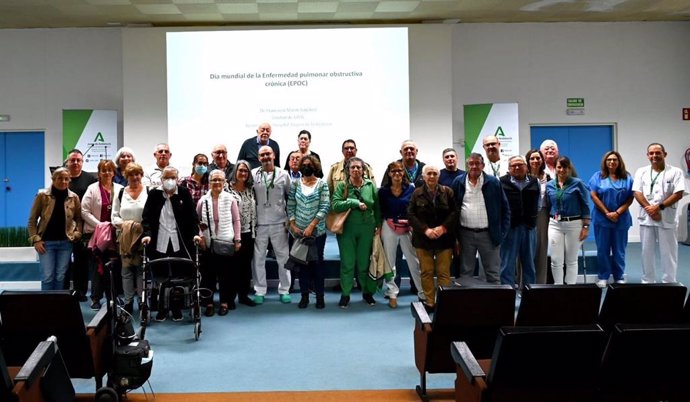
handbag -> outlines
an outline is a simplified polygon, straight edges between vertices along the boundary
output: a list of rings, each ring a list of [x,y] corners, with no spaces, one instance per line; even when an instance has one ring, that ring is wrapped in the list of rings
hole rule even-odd
[[[335,234],[343,234],[344,224],[351,210],[349,207],[348,209],[342,212],[336,212],[332,210],[327,214],[326,219],[326,226],[328,230]],[[348,197],[348,191],[347,182],[344,183],[345,187],[344,198],[347,199]]]
[[[208,226],[210,240],[210,244],[209,248],[211,251],[211,253],[221,256],[233,256],[235,251],[234,242],[231,242],[215,238],[213,238],[212,229],[211,229],[213,222],[210,220],[208,200],[205,200],[207,210],[206,211]]]
[[[391,218],[387,218],[386,222],[390,229],[397,235],[402,235],[407,234],[411,231],[411,227],[407,221],[401,220],[395,220]]]

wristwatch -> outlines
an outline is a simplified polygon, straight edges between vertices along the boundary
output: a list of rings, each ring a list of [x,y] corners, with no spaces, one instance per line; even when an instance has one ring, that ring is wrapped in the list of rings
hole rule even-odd
[[[663,203],[659,203],[658,205],[660,210],[662,210],[662,211],[666,208],[664,204]]]
[[[590,225],[589,227],[589,224],[586,224],[584,225],[583,226],[584,229],[589,229]]]

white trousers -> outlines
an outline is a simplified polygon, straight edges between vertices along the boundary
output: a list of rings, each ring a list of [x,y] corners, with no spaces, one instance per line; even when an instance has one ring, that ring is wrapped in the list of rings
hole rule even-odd
[[[677,281],[676,277],[678,256],[678,248],[677,233],[675,229],[670,229],[654,226],[641,226],[640,227],[641,253],[642,255],[642,267],[643,271],[641,279],[642,283],[656,283],[656,252],[658,243],[658,248],[661,266],[663,268],[662,283],[671,283]]]
[[[392,230],[384,220],[382,227],[381,234],[382,243],[388,260],[395,273],[396,269],[395,265],[396,261],[397,248],[399,244],[407,263],[411,278],[418,291],[418,296],[424,301],[424,296],[421,284],[421,273],[415,249],[412,244],[411,239],[411,233],[399,235]],[[400,291],[393,278],[389,281],[386,281],[386,288],[385,295],[395,299]]]
[[[275,224],[273,225],[257,225],[254,247],[254,255],[252,269],[252,273],[256,295],[263,296],[267,293],[267,289],[266,268],[265,263],[269,239],[273,247],[277,259],[279,279],[278,294],[288,294],[290,286],[291,280],[290,272],[284,269],[289,257],[289,251],[288,234],[283,224]]]
[[[567,221],[558,221],[550,219],[549,224],[548,235],[551,251],[551,269],[555,284],[575,284],[577,280],[578,264],[578,253],[582,243],[579,239],[583,224],[583,220]],[[565,275],[564,272],[564,263],[565,265]]]

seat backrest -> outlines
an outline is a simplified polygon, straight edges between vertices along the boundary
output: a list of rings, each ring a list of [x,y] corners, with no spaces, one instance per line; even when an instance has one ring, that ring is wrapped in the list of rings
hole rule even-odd
[[[597,284],[555,285],[532,284],[524,286],[515,325],[520,326],[547,326],[596,324],[598,320],[599,310],[601,303],[602,290],[596,285]]]
[[[481,400],[498,402],[591,401],[596,393],[600,363],[607,339],[607,334],[596,324],[581,326],[568,326],[508,327],[500,329],[487,378],[487,398]]]
[[[0,401],[15,401],[12,391],[14,384],[13,380],[8,367],[5,361],[3,353],[0,346]]]
[[[603,329],[610,332],[616,323],[629,324],[669,324],[680,323],[682,319],[684,302],[686,297],[687,288],[679,283],[637,284],[629,284],[609,284],[605,294],[599,317],[599,322]]]
[[[481,286],[446,288],[439,288],[434,316],[432,322],[432,331],[427,341],[426,368],[429,373],[450,372],[455,372],[455,364],[450,353],[450,344],[454,341],[465,341],[478,359],[490,358],[493,349],[497,332],[503,326],[512,326],[514,321],[515,303],[515,290],[509,285]]]
[[[602,401],[631,401],[688,400],[690,396],[690,370],[687,365],[690,358],[690,325],[684,324],[668,325],[616,324],[612,332],[602,361],[601,382]]]
[[[22,366],[40,342],[53,335],[58,338],[58,346],[62,352],[68,372],[72,378],[94,378],[94,365],[91,350],[90,341],[86,333],[86,328],[78,298],[67,291],[3,291],[0,295],[0,320],[2,320],[2,337],[0,341],[0,346],[4,352],[8,366]]]

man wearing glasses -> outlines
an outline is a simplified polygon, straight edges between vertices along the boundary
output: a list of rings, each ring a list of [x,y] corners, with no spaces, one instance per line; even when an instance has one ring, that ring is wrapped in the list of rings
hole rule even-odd
[[[486,156],[487,163],[484,168],[484,172],[497,178],[508,173],[508,161],[501,155],[501,145],[499,139],[495,136],[488,136],[483,139],[483,146]]]
[[[259,149],[264,146],[269,146],[272,150],[274,155],[274,159],[280,161],[280,148],[278,144],[275,140],[270,140],[272,129],[270,123],[264,122],[259,125],[256,131],[257,135],[256,137],[251,137],[244,141],[238,155],[237,160],[245,160],[249,162],[252,169],[258,168],[261,164],[259,153]]]
[[[208,167],[208,173],[216,169],[221,170],[225,173],[226,181],[229,182],[232,177],[232,172],[234,168],[234,164],[230,162],[227,158],[228,154],[226,146],[222,144],[217,144],[219,145],[214,146],[212,152],[212,157],[213,161]]]
[[[459,222],[458,239],[461,245],[461,253],[462,263],[461,278],[473,277],[478,252],[486,275],[486,282],[497,284],[500,282],[500,247],[510,226],[510,210],[507,199],[497,178],[484,172],[484,160],[482,154],[472,153],[467,160],[467,172],[457,177],[454,181],[452,186],[455,196],[457,208],[460,213]]]
[[[425,164],[417,159],[418,148],[415,142],[411,140],[405,140],[401,146],[400,153],[402,158],[397,161],[402,162],[404,167],[405,173],[410,183],[414,184],[416,188],[422,187],[424,183],[424,179],[422,173]],[[390,180],[387,169],[384,175],[381,185],[382,187],[390,185]]]
[[[344,167],[349,159],[357,155],[357,149],[355,141],[352,139],[348,139],[343,142],[341,149],[344,159],[332,165],[327,178],[327,182],[331,196],[334,194],[334,190],[338,183],[346,181],[346,173]],[[375,182],[373,170],[369,164],[364,163],[364,178],[368,178],[373,182]]]
[[[527,174],[528,170],[526,161],[523,156],[518,155],[508,158],[509,174],[502,176],[500,181],[510,207],[510,227],[500,249],[501,267],[500,271],[501,283],[513,286],[515,282],[516,261],[519,257],[522,269],[523,284],[535,284],[535,271],[534,258],[536,247],[536,221],[540,191],[540,185],[537,179]]]
[[[269,239],[273,248],[278,265],[279,283],[278,290],[280,302],[287,304],[291,302],[289,291],[291,280],[290,272],[285,269],[289,254],[288,236],[285,225],[288,220],[286,207],[291,185],[289,175],[285,170],[276,168],[275,163],[275,157],[271,147],[266,145],[259,148],[258,153],[261,162],[261,166],[252,170],[256,202],[257,221],[254,248],[254,255],[253,276],[255,292],[254,303],[263,304],[267,290],[267,283],[265,262]]]
[[[153,155],[156,160],[155,164],[145,169],[144,176],[142,179],[142,184],[147,187],[159,187],[162,183],[161,178],[163,170],[170,165],[170,159],[172,155],[169,148],[169,145],[165,143],[160,143],[156,145]]]

